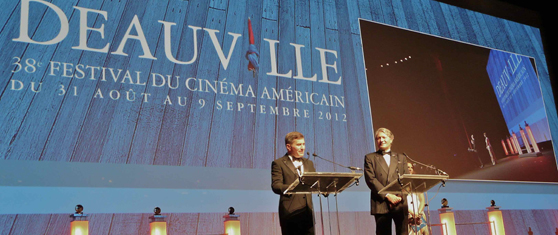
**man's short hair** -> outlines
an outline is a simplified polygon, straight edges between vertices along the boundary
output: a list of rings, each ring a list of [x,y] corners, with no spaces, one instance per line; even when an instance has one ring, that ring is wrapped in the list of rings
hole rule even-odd
[[[298,132],[294,131],[287,134],[285,138],[285,145],[290,144],[295,140],[298,139],[304,139],[304,135]]]
[[[375,139],[380,132],[381,132],[385,134],[390,138],[393,139],[394,137],[393,133],[388,129],[386,128],[381,127],[383,128],[376,129],[378,130],[375,133],[374,137]]]

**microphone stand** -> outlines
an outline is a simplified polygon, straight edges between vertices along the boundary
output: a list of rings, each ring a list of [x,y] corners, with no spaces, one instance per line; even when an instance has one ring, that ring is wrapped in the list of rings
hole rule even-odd
[[[363,172],[362,168],[350,166],[346,166],[324,158],[320,156],[313,152],[312,156],[314,157],[314,162],[316,158],[316,157],[336,165],[340,166],[344,168],[350,169],[352,173],[356,173],[354,172],[358,170]],[[337,201],[337,193],[334,194],[335,198],[336,208],[337,222],[337,226],[339,234],[341,234],[340,230],[339,219],[339,213]],[[330,213],[329,210],[329,199],[327,193],[322,195],[327,198],[328,208],[328,213]],[[321,207],[322,205],[320,194],[317,195],[320,199],[320,211],[324,212],[323,211]],[[357,178],[354,184],[358,186],[359,186],[359,179]],[[323,213],[322,215],[322,234],[323,232]],[[329,222],[330,226],[330,234],[331,232],[331,217]],[[309,152],[308,152],[307,151],[308,159],[310,154]],[[348,187],[352,187],[354,185],[352,185]]]
[[[432,165],[428,165],[415,160],[411,158],[405,153],[402,154],[412,162],[433,170],[439,175],[445,175],[449,176],[450,175]],[[428,199],[428,195],[426,191],[425,193],[425,206],[427,210],[428,216],[428,222],[427,220],[428,225],[428,229],[430,232],[431,235],[432,233],[431,225],[430,214]],[[446,181],[442,180],[442,186],[445,187],[445,182]]]
[[[324,158],[320,156],[315,153],[312,154],[312,155],[314,158],[314,162],[316,157],[317,157],[321,159],[336,165],[340,166],[344,168],[350,169],[354,174],[354,171],[362,171],[362,168],[350,166],[345,166],[341,164],[335,162]],[[306,153],[309,155],[309,152]]]
[[[399,171],[399,167],[397,167],[396,170],[398,178],[398,180],[397,178],[398,182],[400,185],[401,186],[403,187],[403,184],[401,180],[401,176]],[[403,188],[402,189],[403,191]],[[403,193],[402,194],[403,196]]]
[[[415,160],[411,158],[405,153],[402,154],[406,156],[406,158],[408,158],[412,162],[433,170],[439,175],[445,175],[449,176],[449,174],[448,174],[442,170],[437,168],[433,165],[428,165],[421,162]],[[445,185],[445,183],[443,180],[443,184]]]
[[[363,169],[358,167],[350,166],[345,166],[341,164],[335,162],[324,158],[320,156],[315,153],[312,154],[312,155],[314,158],[314,162],[316,158],[317,157],[321,159],[336,165],[340,166],[344,168],[350,169],[352,173],[355,173],[355,171],[363,171]],[[359,186],[359,179],[356,179],[355,184],[357,186]],[[308,157],[310,156],[309,152],[307,152]]]

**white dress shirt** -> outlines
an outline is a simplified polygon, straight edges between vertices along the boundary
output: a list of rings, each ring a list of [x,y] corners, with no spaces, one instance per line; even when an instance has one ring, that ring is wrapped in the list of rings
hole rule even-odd
[[[390,154],[390,150],[386,150],[385,153],[387,153],[383,155],[384,160],[386,161],[388,168],[390,165],[391,156]]]
[[[289,155],[290,160],[292,161],[295,167],[296,168],[299,175],[300,177],[302,174],[303,171],[304,173],[304,168],[303,164],[302,159],[297,159]],[[299,170],[300,168],[300,172]]]

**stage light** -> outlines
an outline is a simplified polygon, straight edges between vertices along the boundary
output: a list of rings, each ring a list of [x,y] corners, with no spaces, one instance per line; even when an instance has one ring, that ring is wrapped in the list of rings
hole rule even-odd
[[[455,235],[457,234],[456,230],[454,213],[451,210],[453,209],[448,206],[448,202],[446,198],[442,198],[442,208],[438,209],[439,213],[442,233],[444,235]]]
[[[442,233],[444,235],[457,235],[456,230],[454,213],[450,210],[453,209],[448,207],[449,208],[446,208],[438,209],[440,217],[440,221],[442,225],[441,227]]]
[[[69,216],[72,218],[71,227],[71,235],[88,235],[88,228],[89,226],[86,214],[83,214],[83,206],[78,204],[75,208],[75,213]]]
[[[441,201],[442,207],[440,208],[445,208],[449,207],[448,204],[448,202],[446,198],[443,198]]]
[[[241,227],[239,219],[239,215],[235,215],[234,213],[235,211],[233,207],[229,207],[228,212],[230,213],[222,217],[225,218],[224,222],[224,226],[225,230],[224,233],[230,235],[240,235],[240,227]]]
[[[149,216],[150,222],[150,227],[151,235],[167,235],[167,225],[165,220],[166,216],[161,215],[161,210],[159,207],[155,207],[157,208],[154,208],[154,215],[150,217]]]
[[[490,230],[490,234],[493,235],[505,235],[505,231],[502,213],[499,206],[496,206],[494,200],[491,200],[491,206],[486,208],[488,211],[487,213],[489,222]]]

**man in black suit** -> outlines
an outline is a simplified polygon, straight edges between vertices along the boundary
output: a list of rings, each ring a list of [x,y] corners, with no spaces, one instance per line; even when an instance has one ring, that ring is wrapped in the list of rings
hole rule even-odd
[[[394,194],[379,194],[378,192],[394,180],[398,180],[398,175],[408,174],[407,164],[405,156],[391,151],[391,147],[394,137],[391,131],[385,128],[379,128],[375,134],[375,138],[378,152],[370,153],[365,156],[365,165],[364,173],[366,182],[371,191],[371,214],[374,215],[376,223],[376,234],[381,235],[391,235],[391,221],[394,221],[397,235],[404,235],[408,233],[407,228],[408,221],[407,214],[407,210],[406,195]]]
[[[316,172],[312,161],[303,158],[304,156],[305,145],[304,136],[298,132],[290,132],[285,136],[285,141],[287,152],[284,156],[272,162],[271,170],[272,178],[272,188],[273,192],[280,195],[279,206],[279,217],[282,233],[284,235],[296,235],[303,234],[314,235],[314,214],[311,194],[305,194],[285,195],[285,190],[304,172]]]

